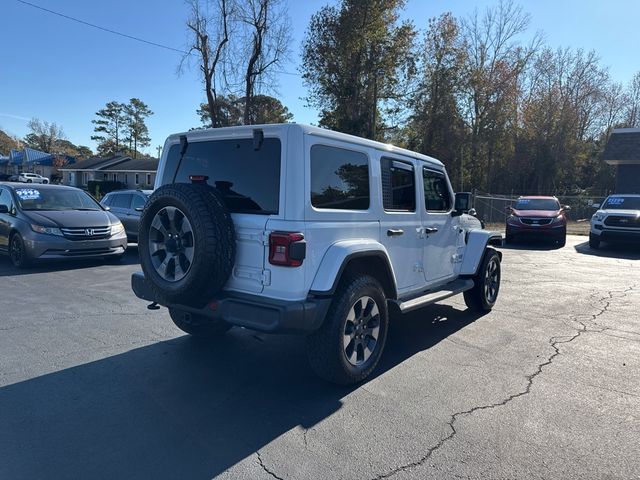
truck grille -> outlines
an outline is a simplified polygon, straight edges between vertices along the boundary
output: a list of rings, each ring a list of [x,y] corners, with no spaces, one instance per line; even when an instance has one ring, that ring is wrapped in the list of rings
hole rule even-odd
[[[107,238],[111,235],[111,226],[104,226],[102,227],[91,227],[69,228],[62,228],[60,229],[66,238],[73,240],[91,240]]]
[[[550,218],[523,218],[521,217],[520,219],[523,224],[530,225],[547,225],[551,223],[552,219]]]
[[[609,216],[604,220],[604,224],[611,227],[636,228],[640,228],[640,217],[622,216],[614,216]]]

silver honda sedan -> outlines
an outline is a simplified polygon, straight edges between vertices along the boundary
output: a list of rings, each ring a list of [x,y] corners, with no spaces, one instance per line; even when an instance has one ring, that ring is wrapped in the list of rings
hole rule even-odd
[[[30,185],[0,182],[0,253],[7,254],[15,267],[22,268],[40,259],[107,258],[117,260],[123,256],[127,246],[127,238],[122,223],[87,193],[77,188],[57,185]]]

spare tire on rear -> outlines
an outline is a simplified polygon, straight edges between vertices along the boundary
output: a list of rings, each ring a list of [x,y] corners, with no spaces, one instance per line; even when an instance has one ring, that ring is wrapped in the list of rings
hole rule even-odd
[[[200,307],[206,304],[224,285],[231,274],[235,258],[235,236],[232,219],[221,197],[214,188],[207,185],[178,183],[161,186],[151,196],[142,213],[139,228],[138,247],[142,269],[154,292],[156,300],[162,304],[180,304]]]

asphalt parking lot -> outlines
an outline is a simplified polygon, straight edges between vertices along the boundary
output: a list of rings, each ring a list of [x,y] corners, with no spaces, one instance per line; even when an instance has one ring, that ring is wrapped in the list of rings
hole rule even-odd
[[[86,263],[44,266],[24,271],[14,270],[5,257],[0,262],[0,479],[68,478],[188,478],[269,479],[340,478],[350,479],[413,478],[640,478],[640,249],[616,248],[592,254],[582,237],[570,236],[564,249],[535,245],[504,249],[502,287],[498,304],[491,313],[481,317],[467,312],[460,297],[394,321],[384,359],[374,378],[355,388],[334,387],[315,378],[306,361],[302,338],[290,336],[267,336],[236,328],[221,341],[204,344],[185,336],[172,324],[165,310],[151,311],[130,292],[129,274],[138,268],[136,249],[132,247],[121,265]]]

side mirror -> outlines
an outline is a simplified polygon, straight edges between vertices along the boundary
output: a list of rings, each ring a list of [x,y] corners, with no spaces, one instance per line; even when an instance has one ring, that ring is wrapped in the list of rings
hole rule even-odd
[[[472,209],[469,209],[467,213],[470,215],[475,217],[477,214],[477,212],[475,208],[470,208]]]
[[[9,209],[7,205],[1,204],[0,205],[0,214],[7,214],[9,213]]]
[[[109,211],[112,209],[108,206],[103,206],[103,207],[105,211]]]
[[[514,210],[512,206],[506,206],[505,209],[507,213],[511,213]]]
[[[600,203],[593,203],[591,206],[592,208],[599,209],[601,205]]]
[[[135,211],[140,212],[142,212],[144,208],[145,207],[137,207],[136,206]]]
[[[455,216],[459,216],[464,213],[468,213],[471,208],[472,193],[468,192],[459,192],[455,194],[454,212],[453,210],[452,215]]]
[[[566,211],[570,211],[571,209],[572,208],[568,205],[564,205],[563,207],[562,205],[562,210]]]

